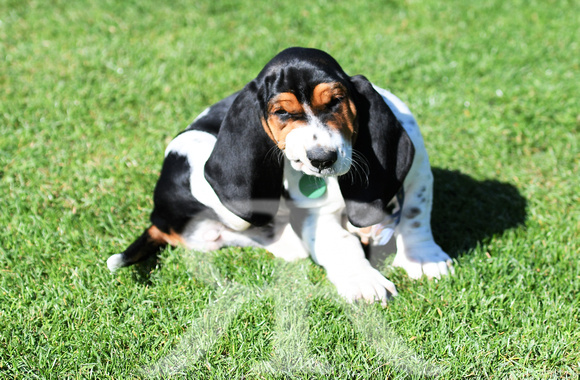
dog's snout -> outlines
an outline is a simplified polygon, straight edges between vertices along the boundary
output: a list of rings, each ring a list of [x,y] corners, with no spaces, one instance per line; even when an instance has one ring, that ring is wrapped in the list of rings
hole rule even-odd
[[[312,165],[313,166],[320,170],[330,168],[337,160],[338,156],[336,150],[330,150],[324,149],[320,147],[316,147],[307,151],[307,157]]]

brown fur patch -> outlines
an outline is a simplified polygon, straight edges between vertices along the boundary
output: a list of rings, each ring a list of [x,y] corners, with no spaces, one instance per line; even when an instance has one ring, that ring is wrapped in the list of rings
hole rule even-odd
[[[356,108],[353,101],[348,95],[345,87],[341,84],[337,82],[332,82],[328,83],[323,83],[319,84],[314,88],[311,100],[312,107],[315,114],[331,108],[337,102],[339,102],[339,106],[330,120],[326,122],[329,127],[339,131],[345,138],[350,140],[356,132]]]
[[[184,245],[183,237],[179,234],[171,230],[169,234],[165,233],[160,230],[155,226],[151,226],[148,230],[148,233],[152,241],[157,244],[162,245],[168,244],[172,246]]]
[[[313,91],[312,94],[311,102],[313,109],[317,109],[326,107],[334,98],[339,97],[343,98],[346,97],[346,91],[343,85],[334,81],[329,83],[321,83],[316,86]]]
[[[339,131],[345,139],[352,140],[357,131],[356,118],[356,108],[345,87],[337,82],[319,83],[313,90],[310,100],[310,107],[315,117],[332,108],[335,109],[330,116],[325,118],[325,123],[328,127]],[[269,137],[277,144],[280,149],[285,149],[285,138],[293,129],[307,125],[305,110],[305,106],[299,102],[296,96],[290,92],[283,92],[273,97],[268,103],[267,115],[266,119],[262,119],[262,125]],[[338,103],[337,108],[333,107]]]
[[[280,149],[284,149],[286,136],[295,128],[306,125],[304,109],[294,94],[289,92],[284,92],[275,96],[268,102],[267,119],[262,119],[262,125],[269,137],[277,144]]]
[[[356,228],[356,231],[360,238],[362,244],[366,245],[370,245],[370,240],[372,228],[372,226],[368,226],[370,227]]]

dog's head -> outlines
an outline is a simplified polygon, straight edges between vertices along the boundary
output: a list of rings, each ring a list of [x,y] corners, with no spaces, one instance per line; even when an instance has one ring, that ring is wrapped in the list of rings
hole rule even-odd
[[[367,226],[380,222],[387,212],[386,206],[399,189],[411,165],[414,151],[411,141],[382,98],[367,79],[361,76],[349,77],[335,60],[326,53],[316,49],[290,48],[275,56],[264,68],[238,95],[223,121],[214,150],[206,165],[206,177],[224,204],[237,215],[254,224],[265,224],[275,215],[282,190],[283,162],[279,158],[280,151],[288,159],[295,170],[317,177],[339,176],[340,187],[346,202],[349,219],[355,226]],[[348,175],[354,165],[360,173]]]
[[[320,50],[294,48],[283,51],[268,64],[259,76],[263,84],[262,89],[259,93],[262,125],[269,138],[282,150],[294,169],[315,176],[338,176],[347,173],[351,166],[353,141],[358,130],[356,107],[353,97],[354,90],[349,78],[334,59]]]

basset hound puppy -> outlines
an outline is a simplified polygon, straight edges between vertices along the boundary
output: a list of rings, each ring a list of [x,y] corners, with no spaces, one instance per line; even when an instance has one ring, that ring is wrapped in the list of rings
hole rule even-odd
[[[304,48],[289,48],[276,55],[255,78],[240,91],[218,102],[201,113],[188,128],[170,142],[155,190],[151,226],[122,253],[112,255],[106,263],[111,271],[136,263],[156,254],[166,245],[181,245],[194,250],[211,251],[226,246],[261,246],[286,261],[309,257],[326,269],[327,277],[347,300],[359,299],[385,301],[389,294],[397,295],[396,287],[366,260],[362,244],[385,245],[394,233],[397,249],[393,265],[403,267],[411,277],[438,277],[453,272],[451,259],[433,240],[430,224],[433,179],[426,150],[417,123],[406,105],[391,93],[375,86],[363,76],[348,76],[334,59],[323,51]]]

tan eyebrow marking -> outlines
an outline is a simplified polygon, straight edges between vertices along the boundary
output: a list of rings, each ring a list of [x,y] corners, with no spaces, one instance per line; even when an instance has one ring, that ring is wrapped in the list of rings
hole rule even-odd
[[[356,108],[353,101],[348,95],[346,88],[340,82],[331,82],[327,83],[320,83],[313,89],[311,100],[312,108],[315,113],[327,110],[333,101],[340,99],[339,105],[325,123],[331,128],[340,131],[345,138],[351,139],[356,132],[357,128],[356,119]]]
[[[335,82],[331,82],[327,83],[321,83],[317,85],[314,89],[312,93],[311,102],[313,109],[318,109],[326,107],[333,99],[338,98],[343,98],[347,96],[347,91],[341,83]]]
[[[298,113],[303,112],[303,108],[294,94],[290,92],[284,92],[275,96],[269,100],[268,105],[268,113],[272,113],[280,110],[284,110],[289,113]]]
[[[262,124],[264,129],[272,141],[276,143],[280,149],[285,149],[285,139],[289,132],[295,128],[302,126],[307,123],[303,120],[297,120],[284,118],[282,115],[276,113],[280,111],[285,112],[291,115],[303,115],[305,111],[302,105],[294,94],[290,92],[283,92],[271,98],[267,105],[267,114],[265,119],[262,119]]]

